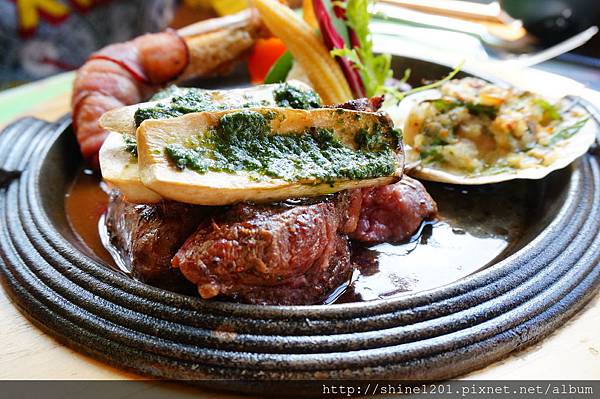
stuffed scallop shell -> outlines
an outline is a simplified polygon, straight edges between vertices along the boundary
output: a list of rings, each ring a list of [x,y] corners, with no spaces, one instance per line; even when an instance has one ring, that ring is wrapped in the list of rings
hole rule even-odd
[[[570,109],[561,101],[554,103],[533,93],[516,89],[497,86],[475,78],[448,81],[438,89],[425,91],[408,96],[395,108],[387,108],[396,124],[404,127],[407,163],[418,165],[407,173],[426,180],[468,185],[494,183],[518,178],[533,179],[543,178],[552,171],[563,168],[585,153],[595,139],[595,128],[585,112],[578,108]]]

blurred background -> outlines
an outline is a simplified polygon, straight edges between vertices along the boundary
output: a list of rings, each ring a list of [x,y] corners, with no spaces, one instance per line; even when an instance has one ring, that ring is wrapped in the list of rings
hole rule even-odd
[[[453,60],[459,57],[467,60],[492,61],[514,61],[517,66],[537,65],[536,67],[573,78],[594,89],[600,90],[600,37],[589,28],[600,24],[600,0],[503,0],[499,1],[419,0],[380,0],[373,8],[374,19],[373,33],[392,42],[392,52],[415,57]],[[248,6],[247,0],[0,0],[0,90],[75,69],[94,51],[110,43],[125,41],[146,32],[155,32],[169,26],[178,28],[202,19],[237,12]],[[292,6],[299,6],[301,1],[287,1]],[[538,63],[548,57],[553,60]]]

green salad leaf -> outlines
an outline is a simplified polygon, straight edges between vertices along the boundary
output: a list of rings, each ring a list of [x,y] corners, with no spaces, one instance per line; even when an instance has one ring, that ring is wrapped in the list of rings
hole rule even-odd
[[[345,9],[346,23],[352,30],[358,43],[354,43],[352,48],[345,47],[341,49],[335,49],[330,52],[334,56],[346,57],[349,60],[354,63],[360,74],[365,88],[366,95],[369,97],[383,93],[385,81],[393,75],[391,68],[391,56],[388,54],[374,55],[373,50],[373,42],[369,27],[370,19],[369,6],[370,0],[349,0],[346,2],[336,2],[335,4]]]

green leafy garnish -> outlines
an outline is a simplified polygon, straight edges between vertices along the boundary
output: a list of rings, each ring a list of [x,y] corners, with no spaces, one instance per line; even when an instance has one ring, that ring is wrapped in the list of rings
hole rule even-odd
[[[417,87],[403,92],[399,91],[397,88],[390,88],[388,87],[384,88],[384,92],[393,96],[396,100],[398,102],[402,101],[406,96],[414,94],[423,91],[437,88],[441,86],[447,82],[453,79],[461,70],[465,62],[463,61],[458,65],[447,75],[443,78],[439,80],[426,85]]]
[[[408,82],[408,78],[409,79],[412,72],[410,68],[406,68],[404,71],[403,76],[399,81],[400,84],[404,84]]]
[[[553,120],[558,120],[562,119],[562,118],[557,108],[544,99],[539,98],[534,101],[536,105],[538,105],[544,112],[544,119],[552,121]]]
[[[369,97],[383,93],[385,81],[393,75],[391,68],[391,56],[388,54],[374,55],[373,50],[373,40],[369,29],[370,15],[368,8],[370,0],[349,0],[346,2],[336,2],[335,4],[345,9],[346,23],[354,32],[358,41],[358,46],[351,48],[335,49],[330,52],[334,56],[345,57],[354,64],[361,76],[364,86],[366,94]]]
[[[564,126],[562,127],[551,136],[548,141],[548,146],[552,146],[560,141],[568,139],[574,136],[585,124],[589,118],[586,117],[579,120],[572,125]]]

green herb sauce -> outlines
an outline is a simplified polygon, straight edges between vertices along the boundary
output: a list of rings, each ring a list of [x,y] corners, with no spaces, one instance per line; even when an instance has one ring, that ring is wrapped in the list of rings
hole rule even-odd
[[[168,144],[164,152],[177,168],[182,169],[188,168],[202,174],[209,172],[225,172],[229,173],[244,172],[250,173],[251,177],[259,180],[265,177],[282,179],[287,181],[310,180],[329,183],[341,179],[365,179],[392,175],[397,167],[394,151],[398,144],[380,139],[377,150],[372,150],[369,143],[354,150],[343,145],[330,130],[314,128],[308,129],[300,134],[295,133],[279,134],[269,132],[269,119],[256,111],[241,111],[223,115],[217,128],[197,136],[183,144]]]
[[[390,130],[391,135],[386,135],[382,126],[378,124],[372,128],[372,132],[370,133],[364,128],[357,133],[355,137],[355,143],[360,149],[370,151],[382,151],[388,148],[397,148],[402,139],[402,132],[398,130]],[[360,117],[357,113],[357,121]]]
[[[181,116],[185,114],[193,112],[212,111],[217,111],[225,108],[214,102],[210,96],[205,90],[199,89],[191,89],[181,90],[175,91],[169,104],[159,104],[153,107],[145,108],[139,108],[134,115],[135,124],[138,126],[146,119],[166,119]]]
[[[278,106],[287,108],[302,109],[309,109],[321,107],[321,100],[317,93],[311,90],[307,91],[302,90],[287,83],[282,83],[274,92],[274,98]]]
[[[128,152],[135,158],[138,156],[136,139],[134,137],[127,135],[123,135],[123,140],[125,143],[125,150]]]
[[[281,83],[273,92],[273,101],[264,100],[258,101],[249,98],[236,104],[224,104],[215,102],[207,90],[195,88],[179,88],[175,85],[170,87],[152,97],[152,100],[161,100],[167,98],[171,98],[170,102],[166,104],[161,103],[153,107],[139,108],[134,115],[135,126],[139,126],[146,119],[166,119],[181,116],[188,113],[210,111],[216,111],[240,108],[257,108],[272,105],[283,107],[299,109],[308,109],[320,107],[321,103],[318,95],[313,90],[303,90],[286,83]]]
[[[162,104],[158,104],[157,106],[150,108],[141,108],[137,109],[134,115],[134,119],[136,127],[139,127],[144,120],[151,119],[166,119],[175,117],[183,115],[183,114],[172,109],[167,106]]]
[[[149,100],[150,101],[155,101],[162,100],[175,95],[185,94],[188,90],[195,90],[192,88],[181,88],[176,85],[169,85],[169,86],[162,90],[154,94]]]

